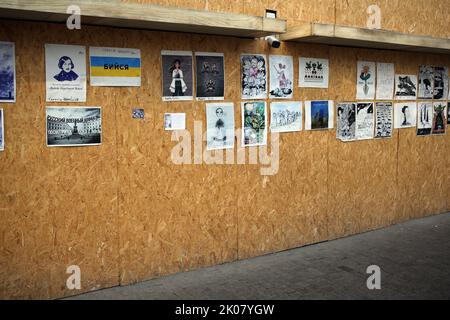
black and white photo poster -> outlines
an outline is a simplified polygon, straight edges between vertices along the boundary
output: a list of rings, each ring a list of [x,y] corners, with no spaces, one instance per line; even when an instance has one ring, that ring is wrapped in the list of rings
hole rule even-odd
[[[446,120],[447,114],[447,104],[444,102],[434,102],[433,105],[433,119],[432,134],[435,135],[441,135],[446,133],[447,119]]]
[[[373,139],[374,135],[374,104],[370,102],[364,103],[358,103],[356,111],[356,140],[364,140]]]
[[[431,135],[432,128],[433,122],[433,103],[431,102],[419,102],[418,104],[417,117],[417,134],[418,136],[422,136]]]
[[[271,55],[269,56],[270,74],[270,93],[269,97],[273,99],[291,99],[293,96],[293,83],[294,79],[293,60],[293,56]]]
[[[376,100],[393,100],[394,87],[395,83],[395,65],[392,63],[377,63],[377,74],[376,81],[377,79],[376,96]]]
[[[310,88],[328,88],[329,82],[329,60],[327,59],[312,58],[304,57],[299,57],[299,87]]]
[[[422,65],[419,67],[419,71],[418,98],[420,99],[433,99],[434,91],[434,68],[431,66]]]
[[[225,80],[224,57],[224,53],[217,53],[195,52],[196,68],[196,96],[197,100],[224,100]]]
[[[449,81],[448,77],[449,77],[448,67],[434,67],[434,90],[433,99],[438,100],[444,100],[448,97],[449,87]]]
[[[16,102],[16,85],[15,62],[15,44],[11,42],[0,42],[0,103],[5,102],[5,103]]]
[[[395,92],[395,99],[398,100],[415,100],[417,97],[417,76],[415,75],[396,75]]]
[[[393,127],[394,127],[393,122],[393,104],[390,102],[377,102],[375,110],[376,116],[375,115],[376,120],[375,127],[375,138],[377,139],[384,138],[388,138],[392,137]]]
[[[345,142],[350,141],[354,141],[356,138],[356,103],[339,103],[337,106],[337,139]]]
[[[193,61],[192,52],[186,51],[170,51],[164,50],[161,52],[162,70],[162,96],[163,101],[188,101],[193,99]]]
[[[271,114],[270,123],[271,132],[296,132],[302,130],[302,102],[272,102],[270,106],[270,110]]]
[[[0,151],[4,151],[5,144],[4,139],[4,116],[3,109],[0,108]]]
[[[394,128],[397,129],[416,127],[417,117],[417,102],[406,102],[404,103],[396,103],[394,106]]]
[[[233,103],[208,103],[206,106],[207,137],[207,150],[228,149],[234,147],[235,135],[234,112],[234,107]]]
[[[267,117],[266,102],[260,101],[253,102],[241,102],[242,126],[242,147],[251,147],[256,146],[267,145]]]
[[[253,54],[241,54],[241,85],[242,99],[263,99],[267,98],[267,64],[265,55]]]
[[[356,100],[371,100],[375,99],[376,79],[376,62],[358,61],[357,64],[357,89]]]
[[[46,107],[47,146],[51,147],[74,146],[85,146],[100,145],[102,140],[102,122],[101,107]]]
[[[46,82],[46,102],[86,102],[86,50],[84,46],[67,45],[49,44],[45,44]]]
[[[305,130],[318,130],[333,129],[334,125],[334,101],[305,101]]]

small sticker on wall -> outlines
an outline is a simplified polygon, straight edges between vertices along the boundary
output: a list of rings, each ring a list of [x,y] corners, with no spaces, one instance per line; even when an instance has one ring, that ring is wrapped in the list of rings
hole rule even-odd
[[[184,113],[166,113],[164,116],[164,127],[166,131],[181,130],[185,130],[186,126],[186,114]]]
[[[132,111],[132,118],[135,119],[144,119],[145,117],[145,113],[144,109],[138,108],[134,108]]]

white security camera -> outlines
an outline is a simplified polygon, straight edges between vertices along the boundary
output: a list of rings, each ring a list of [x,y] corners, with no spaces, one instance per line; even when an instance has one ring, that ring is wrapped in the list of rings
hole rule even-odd
[[[269,44],[272,48],[279,48],[281,44],[281,42],[274,36],[268,36],[266,37],[265,38],[265,39]]]

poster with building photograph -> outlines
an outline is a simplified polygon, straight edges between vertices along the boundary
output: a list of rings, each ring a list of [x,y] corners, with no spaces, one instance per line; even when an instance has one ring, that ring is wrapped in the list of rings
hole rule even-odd
[[[374,135],[374,104],[371,102],[366,102],[364,103],[358,103],[356,111],[356,131],[355,135],[357,140],[364,140],[373,139]]]
[[[421,99],[433,99],[434,93],[434,68],[431,66],[422,65],[419,67],[418,90],[418,98]]]
[[[0,108],[0,151],[4,151],[5,144],[4,139],[4,117],[3,110],[4,109]]]
[[[243,126],[242,133],[242,147],[250,147],[254,146],[267,145],[267,117],[266,102],[258,101],[253,102],[241,102],[242,126]]]
[[[434,67],[434,91],[433,98],[436,100],[443,100],[447,99],[449,90],[449,78],[448,80],[449,74],[448,67]]]
[[[234,117],[234,103],[208,103],[206,106],[207,137],[207,150],[228,149],[234,147],[235,128]]]
[[[377,102],[375,110],[375,139],[387,138],[391,138],[394,126],[393,121],[393,104],[390,102]]]
[[[302,102],[272,102],[270,106],[271,117],[270,120],[270,127],[272,132],[296,132],[302,130]]]
[[[45,44],[46,78],[46,102],[86,102],[86,48],[83,46],[67,45],[49,44]]]
[[[336,133],[337,139],[345,142],[350,141],[354,141],[356,138],[356,103],[338,103],[337,106],[337,128]]]
[[[76,146],[85,146],[100,145],[102,141],[102,116],[100,107],[47,107],[46,110],[47,146],[51,147]]]
[[[334,126],[334,101],[305,101],[305,130],[319,130],[332,129]]]
[[[257,54],[241,54],[241,85],[242,99],[265,99],[267,96],[267,69],[266,56]]]
[[[404,103],[396,103],[394,106],[394,128],[397,129],[416,127],[417,119],[417,102],[406,102]]]
[[[418,104],[417,117],[417,135],[420,136],[424,136],[431,135],[432,128],[433,124],[433,103],[431,102],[419,102]]]
[[[193,99],[193,59],[192,52],[184,51],[170,51],[164,50],[161,52],[162,70],[162,101],[188,101]]]
[[[186,114],[184,113],[165,113],[164,116],[164,128],[166,131],[185,130],[186,128]]]
[[[16,85],[15,62],[15,44],[11,42],[0,42],[0,103],[5,102],[5,103],[16,102]]]
[[[396,75],[395,94],[395,99],[398,100],[415,100],[417,97],[417,76],[415,75]]]
[[[299,87],[312,88],[328,88],[329,82],[329,60],[327,59],[312,58],[304,57],[299,57]]]
[[[90,63],[90,86],[97,86],[120,87],[141,87],[141,53],[139,49],[118,48],[102,47],[89,47]]]
[[[434,102],[433,105],[433,119],[432,134],[435,135],[439,135],[446,134],[447,120],[447,103],[443,102]]]
[[[376,99],[381,100],[393,100],[394,87],[395,83],[395,65],[392,63],[377,63],[377,74],[376,81],[377,79],[376,94]]]
[[[224,57],[224,53],[215,53],[195,52],[196,66],[196,96],[197,100],[224,100],[225,80]]]
[[[357,92],[356,99],[361,100],[371,100],[375,99],[376,85],[376,62],[358,61],[357,64]]]
[[[293,96],[293,83],[294,79],[293,60],[293,56],[271,55],[269,56],[270,74],[270,93],[269,97],[273,99],[291,99]]]

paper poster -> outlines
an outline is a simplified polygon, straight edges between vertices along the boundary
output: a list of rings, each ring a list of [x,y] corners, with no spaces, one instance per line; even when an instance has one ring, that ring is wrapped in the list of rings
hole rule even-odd
[[[183,130],[187,129],[186,128],[186,114],[184,113],[165,113],[164,116],[164,127],[166,131]]]
[[[195,52],[196,66],[196,96],[197,100],[224,100],[225,80],[224,57],[224,53],[211,53]]]
[[[416,100],[417,96],[417,76],[415,75],[396,75],[395,94],[395,99],[398,100]]]
[[[46,107],[46,114],[47,140],[47,146],[51,147],[74,146],[85,146],[100,145],[102,140],[102,116],[100,107]]]
[[[448,67],[434,67],[434,94],[433,98],[436,100],[444,100],[448,97],[449,87],[449,82],[448,75],[449,77]]]
[[[265,55],[251,54],[241,54],[241,81],[242,99],[265,99],[267,96],[267,70],[266,57]]]
[[[393,100],[394,87],[395,83],[395,65],[392,63],[377,63],[377,74],[376,100]]]
[[[432,128],[433,124],[433,103],[431,102],[420,102],[419,101],[418,106],[417,117],[418,115],[417,124],[417,134],[418,136],[422,136],[431,135]]]
[[[113,87],[117,86],[126,87],[141,87],[141,54],[139,49],[116,48],[102,47],[89,47],[90,61],[90,86],[109,86]]]
[[[0,108],[0,151],[4,151],[5,144],[4,139],[4,116],[3,109]]]
[[[358,103],[356,111],[356,140],[362,140],[373,139],[374,135],[374,104],[371,102],[367,102],[365,103]]]
[[[46,74],[46,102],[86,102],[86,50],[84,46],[45,44]]]
[[[377,139],[384,138],[388,138],[392,137],[392,133],[394,128],[393,119],[394,115],[393,114],[393,104],[390,102],[377,102],[375,110],[375,138]]]
[[[293,96],[293,82],[294,78],[293,61],[293,56],[269,55],[270,75],[270,98],[275,99],[291,99]]]
[[[432,99],[434,95],[434,67],[430,66],[421,65],[419,69],[418,98],[421,99]]]
[[[235,134],[234,111],[234,103],[208,103],[206,106],[207,137],[207,150],[228,149],[234,147]]]
[[[448,102],[447,107],[447,124],[450,124],[450,102]]]
[[[447,103],[443,102],[434,102],[433,105],[433,119],[432,134],[435,135],[439,135],[444,134],[446,133],[447,117]]]
[[[334,126],[334,114],[333,110],[334,106],[334,101],[305,101],[305,130],[315,130],[332,129]]]
[[[336,131],[337,135],[337,139],[345,142],[348,141],[354,141],[356,138],[356,103],[339,103],[337,106],[337,129]]]
[[[272,102],[270,106],[271,117],[270,120],[270,127],[272,132],[294,132],[302,130],[302,102]]]
[[[375,62],[357,61],[357,94],[356,99],[361,100],[371,100],[375,99],[376,71],[375,73],[376,64]]]
[[[299,57],[299,87],[316,88],[328,88],[329,82],[329,60],[327,59],[310,58],[304,57]]]
[[[132,118],[135,119],[144,119],[145,117],[145,113],[144,109],[138,108],[134,108],[132,111]]]
[[[15,63],[15,44],[11,42],[0,42],[0,103],[5,102],[16,102],[16,86]]]
[[[266,103],[261,101],[257,101],[253,102],[242,102],[241,104],[242,124],[243,128],[242,141],[242,147],[250,147],[254,146],[267,145],[267,116]]]
[[[167,51],[163,50],[161,54],[162,66],[162,98],[163,101],[188,101],[193,99],[193,61],[192,52],[180,51]]]
[[[404,103],[396,103],[394,106],[394,128],[397,129],[405,128],[416,127],[417,117],[417,102],[406,102]]]

